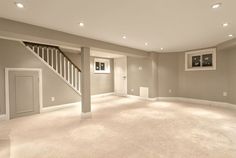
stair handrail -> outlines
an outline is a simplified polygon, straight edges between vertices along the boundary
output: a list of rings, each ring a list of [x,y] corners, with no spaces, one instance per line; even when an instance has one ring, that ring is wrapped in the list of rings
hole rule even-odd
[[[35,45],[44,47],[48,47],[57,49],[71,64],[80,72],[81,72],[81,69],[70,60],[72,59],[68,59],[70,58],[57,46],[44,44],[39,43],[29,42],[24,41],[24,43],[27,47],[27,45],[33,45],[31,46]]]

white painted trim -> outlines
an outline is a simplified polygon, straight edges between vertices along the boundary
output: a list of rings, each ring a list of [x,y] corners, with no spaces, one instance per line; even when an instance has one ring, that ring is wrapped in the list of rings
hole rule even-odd
[[[93,62],[94,66],[94,73],[110,73],[110,59],[98,58],[94,58],[94,64]],[[96,62],[101,62],[105,63],[105,70],[96,70]]]
[[[4,115],[0,115],[0,121],[6,120],[7,119],[5,113]]]
[[[63,66],[64,64],[63,77],[64,81],[67,81],[67,77],[66,66],[66,59],[63,55]]]
[[[58,67],[58,50],[56,50],[56,58],[55,56],[56,60],[55,62],[56,66],[56,70],[59,74]]]
[[[94,99],[95,98],[108,96],[116,94],[113,92],[109,93],[105,93],[101,94],[93,95],[90,97]]]
[[[236,111],[236,105],[225,102],[221,102],[205,100],[197,99],[188,98],[180,97],[164,97],[148,98],[143,98],[139,96],[129,95],[127,95],[127,97],[132,98],[143,100],[152,101],[173,101],[184,102],[194,104],[199,104],[211,106],[227,108],[231,109],[235,109]]]
[[[152,101],[156,101],[152,99],[154,98],[145,98],[140,96],[130,95],[126,95],[126,97],[131,98],[143,100]]]
[[[43,107],[42,109],[42,113],[55,111],[58,110],[70,107],[74,106],[78,106],[78,104],[81,108],[81,102],[74,102],[76,103],[71,103],[59,105],[56,105],[47,107]],[[79,109],[81,109],[80,107]]]
[[[89,112],[85,113],[81,113],[81,119],[91,119],[92,117],[92,112]]]
[[[75,83],[75,88],[78,89],[78,70],[76,69],[74,70],[75,74],[74,73],[75,77],[75,82],[74,85]]]
[[[71,83],[74,87],[74,67],[72,63],[71,66],[71,82],[73,83]]]
[[[5,68],[5,94],[6,110],[6,119],[9,120],[10,118],[10,113],[9,96],[9,71],[37,71],[39,75],[39,99],[40,113],[43,106],[43,102],[42,81],[43,83],[42,78],[42,69],[36,68]]]
[[[185,71],[197,71],[212,70],[216,70],[216,48],[211,48],[207,49],[193,51],[190,51],[185,53]],[[213,66],[211,67],[207,67],[193,68],[189,68],[188,65],[188,60],[189,60],[188,56],[193,54],[200,55],[209,54],[210,52],[213,56]]]
[[[26,46],[27,49],[36,57],[40,60],[49,68],[53,71],[54,71],[57,76],[58,76],[63,80],[64,80],[67,85],[68,85],[76,92],[80,95],[81,95],[81,92],[79,91],[69,83],[68,82],[66,79],[67,78],[65,78],[58,73],[57,73],[55,69],[50,66],[47,62],[40,57],[28,47]],[[24,46],[25,46],[23,42],[20,43]]]
[[[177,100],[180,101],[189,103],[198,104],[213,106],[217,107],[221,107],[233,109],[236,109],[236,105],[225,102],[212,101],[206,100],[196,99],[190,98],[186,98],[178,97]]]
[[[62,71],[62,55],[63,54],[59,53],[59,60],[60,68],[60,72],[61,76],[63,76]]]
[[[45,55],[44,48],[42,48],[42,57],[45,61]],[[38,53],[37,53],[38,55],[40,54]],[[39,47],[38,46],[38,48],[39,48]]]

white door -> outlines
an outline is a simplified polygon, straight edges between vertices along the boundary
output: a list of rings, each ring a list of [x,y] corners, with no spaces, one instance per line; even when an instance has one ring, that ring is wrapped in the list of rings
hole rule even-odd
[[[12,119],[18,117],[31,115],[40,113],[39,112],[40,107],[39,94],[39,75],[37,71],[10,71],[9,74],[9,99],[10,115],[10,119]]]
[[[127,94],[127,57],[123,57],[121,58],[115,58],[114,61],[114,80],[115,94],[121,96],[126,96]]]

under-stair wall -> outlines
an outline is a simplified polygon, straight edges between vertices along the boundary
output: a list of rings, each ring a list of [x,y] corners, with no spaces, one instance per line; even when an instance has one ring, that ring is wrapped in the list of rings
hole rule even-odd
[[[63,79],[53,72],[53,70],[51,69],[43,63],[28,49],[20,42],[1,39],[0,40],[0,115],[5,113],[5,87],[4,83],[5,75],[5,69],[6,67],[11,68],[38,68],[42,69],[43,83],[43,105],[44,107],[48,107],[52,106],[72,103],[79,102],[81,98],[79,94],[67,84],[65,83]],[[55,97],[55,101],[51,101],[51,97]]]
[[[54,71],[55,75],[56,74],[63,79],[65,83],[66,83],[73,89],[78,93],[81,94],[80,91],[81,71],[60,49],[59,47],[55,46],[41,44],[35,43],[24,42],[25,46],[35,55],[45,64]]]

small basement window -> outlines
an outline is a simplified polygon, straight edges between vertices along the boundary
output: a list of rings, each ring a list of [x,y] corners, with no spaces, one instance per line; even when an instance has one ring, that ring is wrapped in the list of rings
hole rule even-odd
[[[109,59],[95,58],[94,61],[94,73],[110,73],[110,61]]]
[[[186,52],[185,55],[185,71],[192,71],[209,70],[216,70],[216,49],[214,48],[210,48],[212,49],[208,49],[195,51]]]

